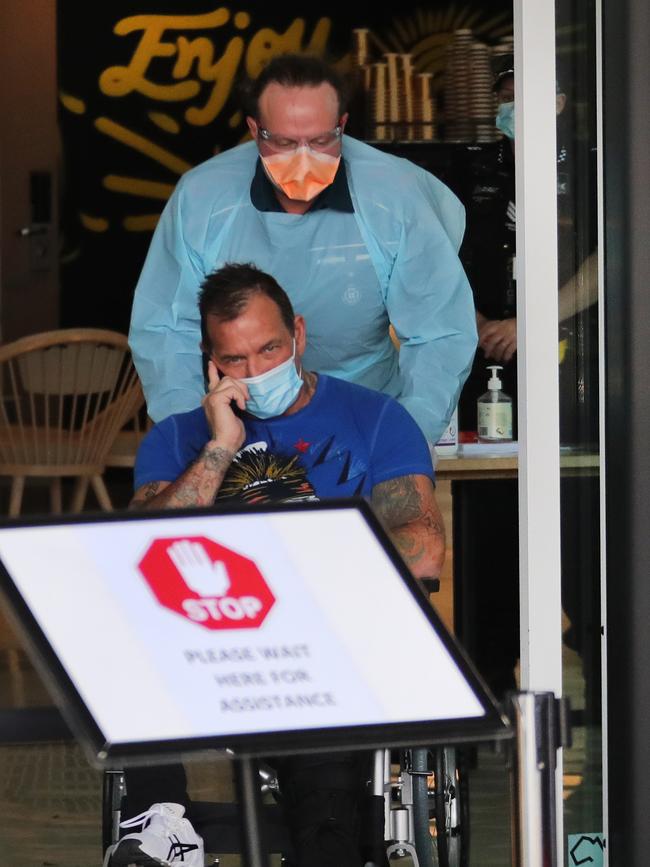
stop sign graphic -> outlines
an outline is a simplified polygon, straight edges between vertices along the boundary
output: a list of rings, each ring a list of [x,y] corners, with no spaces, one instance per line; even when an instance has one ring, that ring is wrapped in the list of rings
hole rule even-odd
[[[161,605],[210,630],[256,628],[261,625],[274,603],[275,599],[261,572],[252,560],[203,536],[155,539],[137,566]]]

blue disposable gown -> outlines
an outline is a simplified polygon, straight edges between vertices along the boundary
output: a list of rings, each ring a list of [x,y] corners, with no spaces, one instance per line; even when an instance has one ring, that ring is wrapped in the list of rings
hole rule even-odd
[[[182,177],[161,215],[135,294],[129,341],[146,396],[150,416],[155,420],[196,407],[204,393],[197,298],[200,284],[207,274],[228,262],[250,262],[274,276],[290,297],[296,312],[306,317],[308,345],[303,361],[306,368],[337,376],[396,396],[416,420],[430,442],[435,442],[446,426],[468,372],[476,346],[475,316],[471,291],[457,254],[464,230],[464,208],[451,191],[434,176],[406,160],[389,155],[349,137],[343,137],[343,154],[354,214],[324,208],[301,215],[258,211],[251,202],[250,189],[259,152],[251,141],[200,164]],[[388,334],[391,322],[402,344],[398,355]]]

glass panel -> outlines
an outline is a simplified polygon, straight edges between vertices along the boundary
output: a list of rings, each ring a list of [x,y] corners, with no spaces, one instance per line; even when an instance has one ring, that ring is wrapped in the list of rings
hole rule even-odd
[[[564,752],[564,808],[567,859],[572,849],[580,861],[602,858],[602,849],[593,835],[602,833],[601,678],[600,547],[599,541],[600,501],[598,411],[598,285],[596,136],[597,130],[596,73],[596,16],[591,0],[556,0],[557,44],[558,225],[560,406],[563,636],[563,690],[572,703],[573,746]]]

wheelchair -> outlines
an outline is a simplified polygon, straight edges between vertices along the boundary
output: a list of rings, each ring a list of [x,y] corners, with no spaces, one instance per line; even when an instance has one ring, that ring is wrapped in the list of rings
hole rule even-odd
[[[372,773],[368,785],[368,794],[383,799],[383,840],[376,840],[377,856],[365,867],[392,867],[400,862],[415,867],[469,867],[469,796],[467,754],[461,747],[437,747],[400,750],[374,750]],[[192,806],[192,820],[197,832],[204,838],[205,852],[214,855],[211,864],[218,865],[220,857],[242,853],[237,803],[194,802]],[[268,853],[280,854],[287,867],[293,863],[293,849],[282,808],[282,795],[274,771],[262,762],[260,766],[260,790],[266,797],[261,809]],[[102,842],[104,852],[119,839],[122,804],[126,791],[124,773],[119,770],[106,770],[103,777]]]
[[[469,807],[468,752],[463,748],[448,746],[435,748],[383,749],[374,751],[371,774],[367,786],[368,803],[383,801],[383,839],[373,840],[372,849],[376,854],[364,867],[396,867],[399,862],[416,867],[469,867]],[[220,856],[241,854],[242,848],[237,804],[192,801],[192,824],[203,839],[206,853],[214,854],[211,864],[218,865]],[[283,866],[292,867],[293,849],[282,807],[282,795],[275,772],[270,766],[259,763],[260,789],[266,798],[261,811],[268,854],[280,854]],[[119,839],[122,802],[127,792],[123,771],[104,771],[102,814],[102,847],[104,852]],[[439,590],[439,579],[422,579],[423,588],[429,595]]]

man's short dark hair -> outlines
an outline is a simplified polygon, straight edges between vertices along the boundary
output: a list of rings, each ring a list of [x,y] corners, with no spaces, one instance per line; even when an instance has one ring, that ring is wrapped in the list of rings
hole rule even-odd
[[[286,87],[316,87],[324,83],[330,84],[338,95],[338,116],[341,117],[347,109],[348,89],[343,79],[330,64],[321,58],[309,54],[289,53],[273,57],[256,79],[245,82],[242,87],[243,105],[246,114],[258,120],[259,100],[262,93],[269,84],[276,83]]]
[[[509,68],[503,70],[496,75],[493,86],[494,92],[498,94],[504,83],[509,80],[514,80],[514,68]],[[565,92],[559,79],[556,76],[556,94],[564,94]]]
[[[497,95],[504,83],[510,80],[514,80],[514,69],[510,68],[511,69],[506,69],[498,73],[495,77],[493,88],[494,91]]]
[[[251,263],[227,263],[222,267],[208,275],[201,284],[199,298],[199,306],[201,321],[201,331],[203,343],[207,348],[210,344],[206,326],[207,315],[211,314],[223,321],[233,321],[243,312],[251,297],[257,294],[266,295],[277,305],[284,323],[293,336],[295,328],[295,314],[289,297],[272,276],[260,270]]]

